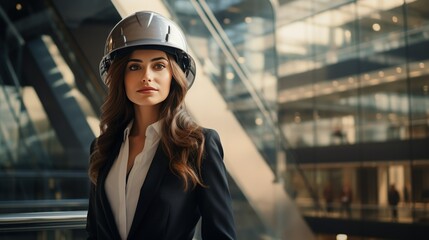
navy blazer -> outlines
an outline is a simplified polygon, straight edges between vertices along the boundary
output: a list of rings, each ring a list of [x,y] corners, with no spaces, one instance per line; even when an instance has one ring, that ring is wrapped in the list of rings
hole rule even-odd
[[[209,129],[204,129],[205,141],[205,152],[202,163],[202,178],[206,188],[199,186],[187,191],[183,190],[183,182],[169,168],[169,159],[163,151],[160,144],[156,152],[144,182],[140,190],[140,195],[131,228],[128,235],[128,239],[160,240],[191,240],[194,235],[196,225],[201,216],[201,232],[203,240],[224,240],[235,239],[235,229],[230,196],[225,167],[223,161],[223,150],[217,131]],[[121,142],[112,150],[111,157],[99,171],[98,181],[97,185],[91,184],[86,229],[88,233],[88,239],[120,239],[120,237],[105,190],[105,184],[106,178],[120,150]]]

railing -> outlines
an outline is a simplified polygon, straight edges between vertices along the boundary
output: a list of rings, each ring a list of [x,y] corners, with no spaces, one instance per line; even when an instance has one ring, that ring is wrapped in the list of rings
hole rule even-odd
[[[86,224],[87,211],[82,210],[78,211],[60,211],[38,212],[24,213],[0,214],[0,233],[27,231],[40,231],[66,229],[84,229]],[[350,215],[346,215],[339,204],[334,205],[331,212],[321,211],[305,203],[299,204],[305,216],[312,216],[336,218],[348,218],[360,220],[392,221],[391,214],[391,208],[386,205],[366,205],[352,204]],[[407,204],[397,206],[398,212],[398,217],[397,222],[402,223],[418,222],[429,218],[429,212],[426,208],[426,204],[422,203],[414,206]]]
[[[10,232],[33,231],[44,231],[48,230],[69,229],[84,229],[86,224],[87,211],[58,211],[54,212],[42,212],[22,213],[6,214],[0,215],[0,233]]]
[[[4,213],[8,210],[12,209],[21,212],[25,212],[30,211],[37,212],[43,209],[50,212],[55,209],[68,210],[74,209],[72,210],[80,210],[87,209],[88,205],[88,199],[45,199],[43,200],[18,200],[0,201],[0,213]]]
[[[400,203],[396,208],[398,214],[396,219],[392,217],[392,207],[386,204],[361,204],[357,203],[349,205],[350,209],[348,211],[339,203],[333,203],[329,211],[325,208],[315,209],[312,203],[307,203],[298,200],[298,205],[303,215],[309,217],[337,218],[346,219],[351,219],[363,221],[386,222],[393,222],[391,221],[402,223],[424,223],[428,224],[429,216],[429,211],[427,206],[429,203]],[[327,205],[322,204],[324,208]]]

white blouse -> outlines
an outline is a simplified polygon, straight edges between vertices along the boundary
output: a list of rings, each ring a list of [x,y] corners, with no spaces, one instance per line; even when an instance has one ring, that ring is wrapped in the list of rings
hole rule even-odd
[[[107,195],[115,220],[119,233],[122,239],[126,239],[132,224],[140,193],[141,188],[147,175],[150,166],[158,146],[161,136],[161,126],[160,121],[151,124],[146,130],[146,137],[143,150],[136,157],[134,163],[127,180],[127,165],[129,153],[129,133],[133,123],[132,120],[124,131],[124,135],[123,142],[118,155],[106,179],[105,188]]]

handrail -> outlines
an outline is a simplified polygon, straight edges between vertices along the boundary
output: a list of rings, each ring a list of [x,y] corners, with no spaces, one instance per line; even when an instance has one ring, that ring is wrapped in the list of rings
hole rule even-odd
[[[0,232],[7,232],[30,231],[48,230],[69,229],[84,229],[86,224],[87,211],[56,211],[54,212],[38,212],[24,213],[4,214],[0,215]]]
[[[71,207],[83,209],[88,207],[88,199],[45,199],[43,200],[22,200],[4,201],[0,201],[0,210],[3,211],[2,209],[10,209],[14,208],[25,209],[31,209],[33,210],[37,208],[44,208],[45,210],[48,208],[73,208]]]
[[[48,169],[50,170],[41,170],[36,172],[33,170],[16,170],[0,171],[0,177],[10,177],[11,175],[22,178],[44,177],[69,178],[83,178],[87,179],[88,176],[86,171],[84,170],[76,171],[78,170],[72,170],[68,171],[64,170],[52,170]]]

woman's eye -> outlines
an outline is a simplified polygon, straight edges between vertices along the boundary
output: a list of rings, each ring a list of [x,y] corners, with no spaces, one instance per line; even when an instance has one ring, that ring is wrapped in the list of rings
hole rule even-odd
[[[130,71],[135,71],[141,69],[141,67],[137,64],[131,64],[133,65],[129,65],[128,68]]]
[[[154,68],[157,70],[161,70],[165,68],[166,66],[164,64],[160,63],[156,64],[155,63]]]

